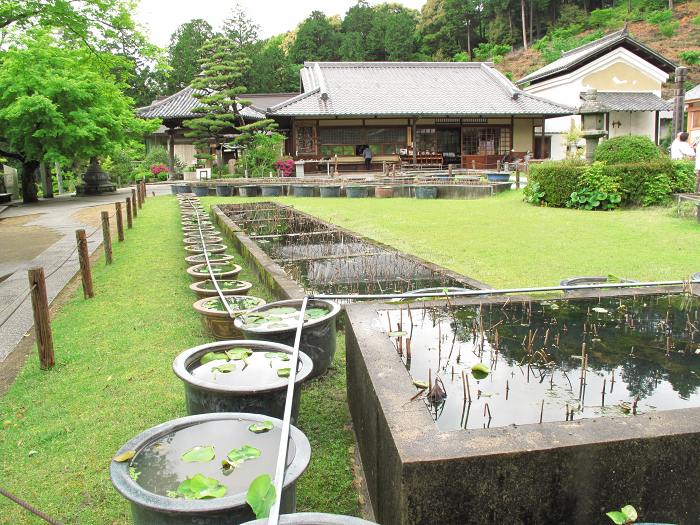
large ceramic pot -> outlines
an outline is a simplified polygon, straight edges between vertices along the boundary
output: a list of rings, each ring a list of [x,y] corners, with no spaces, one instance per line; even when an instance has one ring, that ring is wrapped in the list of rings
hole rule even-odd
[[[281,514],[279,521],[279,525],[375,525],[374,522],[370,522],[359,518],[349,516],[321,513],[296,513],[292,514]],[[268,525],[268,519],[259,519],[243,525]]]
[[[216,190],[216,195],[219,196],[231,196],[233,193],[233,186],[229,184],[219,184],[215,186]]]
[[[182,194],[188,194],[192,193],[192,188],[191,184],[187,183],[182,183],[180,184],[179,185],[179,193]]]
[[[368,186],[346,186],[346,196],[349,198],[361,198],[368,197],[369,190]]]
[[[314,197],[314,186],[306,185],[293,185],[292,187],[293,195],[296,197]]]
[[[200,254],[205,251],[216,254],[225,252],[227,248],[224,244],[210,244],[206,245],[206,247],[200,244],[189,244],[185,246],[185,250],[189,255]]]
[[[180,418],[152,427],[125,443],[116,454],[114,458],[135,453],[134,457],[123,462],[111,461],[110,476],[115,489],[131,504],[132,517],[134,525],[224,525],[239,524],[254,520],[255,516],[246,501],[247,488],[254,479],[261,475],[274,472],[283,421],[265,415],[238,413],[210,413]],[[290,444],[281,499],[282,512],[293,513],[296,506],[296,481],[308,466],[310,459],[310,445],[307,438],[296,427],[290,426]],[[214,479],[227,488],[223,496],[205,499],[187,499],[167,496],[169,490],[176,493],[184,480],[198,474]],[[245,444],[261,452],[259,457],[250,458],[226,475],[222,473],[222,463],[233,450]],[[186,462],[181,457],[194,448],[213,446],[214,456],[210,461]],[[253,425],[269,426],[268,420],[273,428],[259,434],[252,431]]]
[[[337,185],[330,185],[328,186],[320,186],[319,190],[321,198],[328,198],[339,197],[341,190],[341,186]]]
[[[510,173],[494,172],[491,172],[487,173],[487,180],[490,182],[508,182],[510,179]]]
[[[212,335],[216,340],[227,340],[242,339],[244,334],[234,325],[234,321],[228,313],[219,297],[208,297],[197,301],[193,304],[193,308],[200,314],[202,324],[206,331]],[[261,298],[252,296],[224,296],[231,307],[234,317],[238,316],[245,313],[251,309],[266,304],[265,300]]]
[[[261,185],[261,192],[262,196],[269,197],[277,197],[282,195],[283,189],[282,185]]]
[[[258,196],[260,190],[259,186],[249,185],[245,186],[239,186],[239,195],[242,197],[254,197]]]
[[[252,287],[252,283],[246,281],[231,279],[217,279],[217,283],[222,292],[226,295],[246,295]],[[198,281],[191,284],[190,288],[199,298],[214,297],[219,295],[210,278],[202,281]]]
[[[375,188],[375,198],[392,198],[394,194],[394,188],[390,186],[379,186]]]
[[[207,234],[203,234],[202,238],[198,235],[194,236],[185,236],[183,239],[183,243],[186,245],[200,244],[203,236],[204,243],[209,244],[221,244],[223,241],[223,237],[214,235]]]
[[[207,253],[207,257],[211,263],[215,263],[215,264],[231,262],[235,260],[234,256],[226,254],[221,254]],[[207,262],[205,257],[203,253],[201,254],[192,255],[186,257],[185,260],[187,262],[188,266],[192,266],[204,264]]]
[[[293,346],[298,322],[298,313],[302,303],[301,299],[293,299],[270,303],[253,309],[245,314],[237,317],[234,323],[246,339],[271,341]],[[307,306],[307,312],[301,336],[300,350],[306,353],[314,362],[313,378],[324,374],[331,363],[336,349],[336,318],[340,310],[340,306],[333,302],[319,299],[309,299]]]
[[[178,184],[171,184],[170,187],[171,194],[176,195],[179,193],[180,188]]]
[[[193,190],[196,196],[201,197],[207,196],[209,193],[209,187],[207,186],[202,185],[198,185],[193,187]]]
[[[186,350],[175,359],[172,370],[184,382],[187,409],[189,414],[228,412],[243,412],[283,418],[284,413],[289,373],[289,357],[294,349],[290,347],[272,342],[239,340],[209,343]],[[301,351],[299,356],[292,409],[292,423],[296,423],[301,393],[301,384],[311,373],[313,366],[311,359]]]
[[[437,199],[437,186],[430,186],[420,185],[415,187],[415,195],[417,199]]]
[[[232,262],[226,262],[224,263],[211,263],[209,268],[206,263],[194,265],[187,268],[187,272],[193,282],[202,281],[210,278],[212,272],[216,278],[227,279],[234,279],[239,274],[242,269],[241,266]]]

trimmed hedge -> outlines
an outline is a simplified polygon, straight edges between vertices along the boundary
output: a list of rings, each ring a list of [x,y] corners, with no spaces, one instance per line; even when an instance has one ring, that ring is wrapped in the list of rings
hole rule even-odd
[[[650,162],[603,165],[602,174],[614,181],[622,198],[621,206],[647,206],[661,204],[667,201],[672,193],[693,192],[695,181],[692,163],[687,161],[671,161],[667,159],[660,159]],[[557,207],[564,207],[574,192],[579,192],[585,188],[582,179],[587,166],[585,163],[573,161],[549,161],[531,167],[528,179],[528,185],[544,193],[539,203]]]
[[[574,192],[579,188],[579,179],[587,165],[584,161],[576,160],[567,160],[563,161],[548,161],[538,164],[533,164],[530,168],[528,176],[528,186],[533,183],[538,183],[540,191],[544,192],[544,201],[549,205],[557,207],[564,207],[570,196]]]
[[[661,151],[652,140],[645,136],[620,136],[600,142],[595,151],[595,161],[605,162],[607,164],[622,164],[639,163],[661,159]]]

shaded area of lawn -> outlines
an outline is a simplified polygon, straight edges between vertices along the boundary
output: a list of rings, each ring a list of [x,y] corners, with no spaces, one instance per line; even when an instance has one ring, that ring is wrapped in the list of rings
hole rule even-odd
[[[148,199],[125,243],[114,245],[114,264],[107,268],[101,258],[93,267],[96,298],[85,302],[80,288],[52,321],[57,365],[51,372],[40,371],[35,351],[8,392],[0,401],[0,443],[1,485],[62,522],[94,525],[130,523],[129,505],[116,493],[109,480],[108,469],[112,455],[127,439],[160,422],[186,415],[183,386],[171,371],[171,361],[181,350],[207,341],[191,305],[195,298],[189,290],[176,202],[171,196]],[[344,349],[341,345],[330,373],[309,385],[302,396],[300,426],[312,442],[312,463],[298,486],[299,509],[356,514],[358,495],[353,486],[349,449],[354,445],[345,398]],[[0,496],[0,524],[44,523]],[[240,277],[255,282],[250,294],[270,298],[251,273],[243,272]]]
[[[563,278],[580,275],[614,275],[642,280],[683,279],[700,269],[700,226],[693,220],[675,218],[671,208],[651,208],[598,212],[536,207],[522,202],[521,192],[512,191],[490,198],[469,201],[461,200],[281,198],[277,200],[367,236],[497,287],[555,285]],[[211,197],[206,202],[237,202],[242,199]]]

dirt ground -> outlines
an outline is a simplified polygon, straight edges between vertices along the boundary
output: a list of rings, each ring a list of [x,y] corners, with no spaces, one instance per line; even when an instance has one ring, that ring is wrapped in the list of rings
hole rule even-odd
[[[60,239],[61,235],[49,229],[39,226],[25,226],[40,215],[36,214],[19,217],[0,219],[0,281],[10,273],[13,266],[22,262],[36,257],[53,244]]]

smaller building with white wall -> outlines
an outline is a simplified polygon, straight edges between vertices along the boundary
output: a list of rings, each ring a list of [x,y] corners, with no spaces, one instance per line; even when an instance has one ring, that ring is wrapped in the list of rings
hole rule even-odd
[[[630,36],[626,28],[564,53],[559,59],[524,77],[517,82],[527,92],[558,103],[580,108],[582,96],[588,89],[597,89],[598,99],[607,110],[605,117],[605,128],[610,138],[627,135],[646,135],[658,144],[662,138],[659,126],[660,112],[672,110],[672,104],[661,98],[662,85],[669,80],[669,75],[675,71],[675,64]],[[552,159],[563,159],[576,145],[576,136],[581,127],[580,115],[546,119],[545,133]]]

